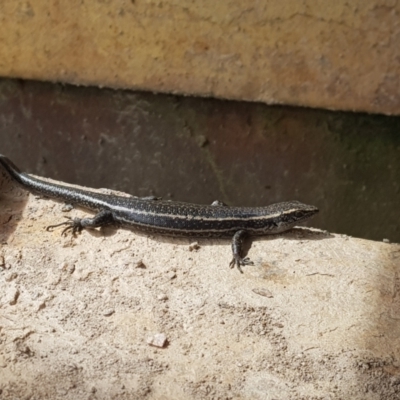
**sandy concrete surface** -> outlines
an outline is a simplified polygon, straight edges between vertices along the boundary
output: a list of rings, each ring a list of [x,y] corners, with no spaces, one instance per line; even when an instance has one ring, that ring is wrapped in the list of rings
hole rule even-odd
[[[0,186],[0,229],[1,240],[0,269],[0,399],[330,399],[399,399],[400,393],[400,245],[362,240],[299,227],[288,233],[254,241],[248,254],[256,265],[246,267],[243,275],[227,266],[231,257],[229,240],[198,240],[199,246],[190,246],[193,240],[151,237],[124,230],[85,231],[75,238],[60,236],[60,231],[48,232],[44,228],[61,220],[64,215],[78,216],[86,213],[80,210],[65,211],[63,204],[29,195],[2,180]]]

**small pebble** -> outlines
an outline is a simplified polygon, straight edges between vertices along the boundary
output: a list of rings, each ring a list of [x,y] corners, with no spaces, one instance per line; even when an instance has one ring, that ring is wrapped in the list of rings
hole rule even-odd
[[[263,288],[256,288],[251,290],[253,291],[253,292],[259,295],[264,297],[271,298],[273,297],[272,293],[267,289]]]
[[[7,301],[9,305],[15,305],[20,295],[20,291],[18,289],[14,288],[8,288],[10,289],[6,290],[6,295]]]
[[[7,364],[3,356],[1,354],[0,357],[0,368],[4,368],[8,365]]]
[[[162,348],[166,345],[167,341],[167,339],[166,335],[162,333],[157,333],[159,334],[156,334],[151,337],[147,338],[146,342],[150,345],[156,347]]]
[[[135,268],[140,268],[145,269],[146,267],[146,266],[141,259],[140,261],[139,261],[135,264]]]
[[[204,147],[208,145],[209,143],[209,141],[207,137],[203,135],[197,135],[195,138],[196,143],[201,147]]]
[[[17,278],[18,276],[19,275],[15,272],[11,272],[13,273],[10,273],[5,276],[5,280],[8,282],[9,282]]]
[[[113,309],[108,309],[104,311],[103,314],[105,316],[112,316],[110,315],[114,314],[115,310]]]
[[[71,274],[75,271],[75,265],[73,264],[67,263],[69,262],[65,262],[61,264],[59,268],[60,270],[65,271]]]
[[[385,243],[390,243],[390,240],[386,238],[384,238],[383,241]]]
[[[199,246],[198,242],[194,242],[190,244],[189,247],[189,251],[192,251],[200,249],[200,244]]]
[[[168,279],[172,280],[176,278],[177,275],[176,274],[174,271],[170,271],[172,272],[168,272],[167,275]]]

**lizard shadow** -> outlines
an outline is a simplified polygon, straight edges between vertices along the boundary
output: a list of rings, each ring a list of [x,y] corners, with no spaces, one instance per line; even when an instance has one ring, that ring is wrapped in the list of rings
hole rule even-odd
[[[96,237],[109,237],[113,236],[121,229],[129,231],[143,237],[150,237],[160,242],[165,243],[187,244],[189,242],[200,241],[208,245],[214,245],[217,243],[224,242],[231,243],[232,239],[230,238],[214,238],[190,236],[186,237],[176,237],[150,232],[139,230],[134,228],[113,226],[107,226],[97,229],[86,229],[84,230]],[[245,246],[251,247],[251,243],[257,241],[274,240],[280,238],[284,238],[290,240],[322,240],[332,238],[335,236],[326,231],[314,228],[304,227],[297,226],[287,231],[281,233],[247,237],[245,241],[244,250],[246,250]]]
[[[278,239],[279,238],[283,238],[291,240],[322,240],[327,239],[334,238],[334,235],[325,230],[321,230],[317,228],[313,228],[304,226],[297,226],[289,230],[281,233],[268,235],[263,236],[253,237],[253,241],[264,240],[267,238],[270,240]]]
[[[17,228],[19,219],[20,220],[29,198],[29,193],[24,190],[11,181],[7,174],[0,174],[0,239],[2,243],[6,243],[8,238]]]
[[[230,246],[232,242],[232,238],[218,238],[196,237],[174,237],[162,235],[155,233],[151,233],[127,227],[120,228],[116,226],[109,226],[94,230],[86,230],[92,235],[98,237],[109,237],[115,235],[119,229],[130,231],[140,236],[150,238],[158,242],[187,246],[192,243],[195,242],[205,246],[212,246],[222,243]],[[334,238],[334,235],[330,234],[329,232],[314,228],[304,227],[297,226],[287,231],[281,233],[259,236],[251,236],[247,237],[243,244],[243,257],[247,257],[254,241],[269,241],[284,238],[288,240],[296,240],[301,241],[310,240],[314,241]]]

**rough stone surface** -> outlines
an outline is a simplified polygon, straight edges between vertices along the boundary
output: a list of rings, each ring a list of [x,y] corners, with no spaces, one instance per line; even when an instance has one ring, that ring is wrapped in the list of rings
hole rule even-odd
[[[358,239],[305,228],[298,228],[288,233],[254,241],[248,254],[256,265],[246,267],[243,275],[228,268],[230,250],[229,241],[199,240],[200,248],[195,252],[189,250],[191,240],[149,237],[126,230],[85,231],[76,238],[60,236],[60,232],[46,232],[45,227],[58,221],[65,215],[79,216],[85,213],[76,209],[63,213],[62,204],[30,195],[11,187],[3,180],[0,186],[0,257],[0,398],[5,399],[135,399],[239,399],[399,399],[400,392],[400,245]],[[161,331],[169,340],[164,348],[149,346],[145,339]]]
[[[57,81],[79,84],[127,88],[265,102],[269,104],[288,104],[346,110],[354,110],[395,114],[400,114],[400,73],[399,18],[400,6],[396,1],[376,0],[321,2],[306,0],[255,2],[202,0],[194,2],[147,0],[90,1],[71,0],[67,2],[38,0],[24,1],[4,0],[0,10],[0,75],[4,76]]]

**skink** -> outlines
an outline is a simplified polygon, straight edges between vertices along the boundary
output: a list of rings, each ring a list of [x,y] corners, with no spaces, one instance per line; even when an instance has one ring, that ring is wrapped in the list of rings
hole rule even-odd
[[[241,266],[252,264],[249,259],[243,257],[243,242],[247,236],[275,234],[287,231],[300,222],[311,217],[319,211],[315,206],[303,204],[297,201],[282,202],[262,207],[240,207],[228,206],[218,200],[209,205],[202,205],[179,202],[167,201],[154,197],[127,197],[79,189],[63,184],[51,183],[22,172],[6,156],[0,155],[0,164],[12,180],[28,191],[79,206],[93,212],[98,212],[91,218],[76,218],[68,220],[56,225],[49,226],[47,230],[64,225],[63,235],[70,230],[74,234],[88,228],[95,228],[110,225],[132,228],[146,232],[175,237],[222,238],[232,238],[232,260],[229,264],[231,268],[235,265],[241,273]]]

